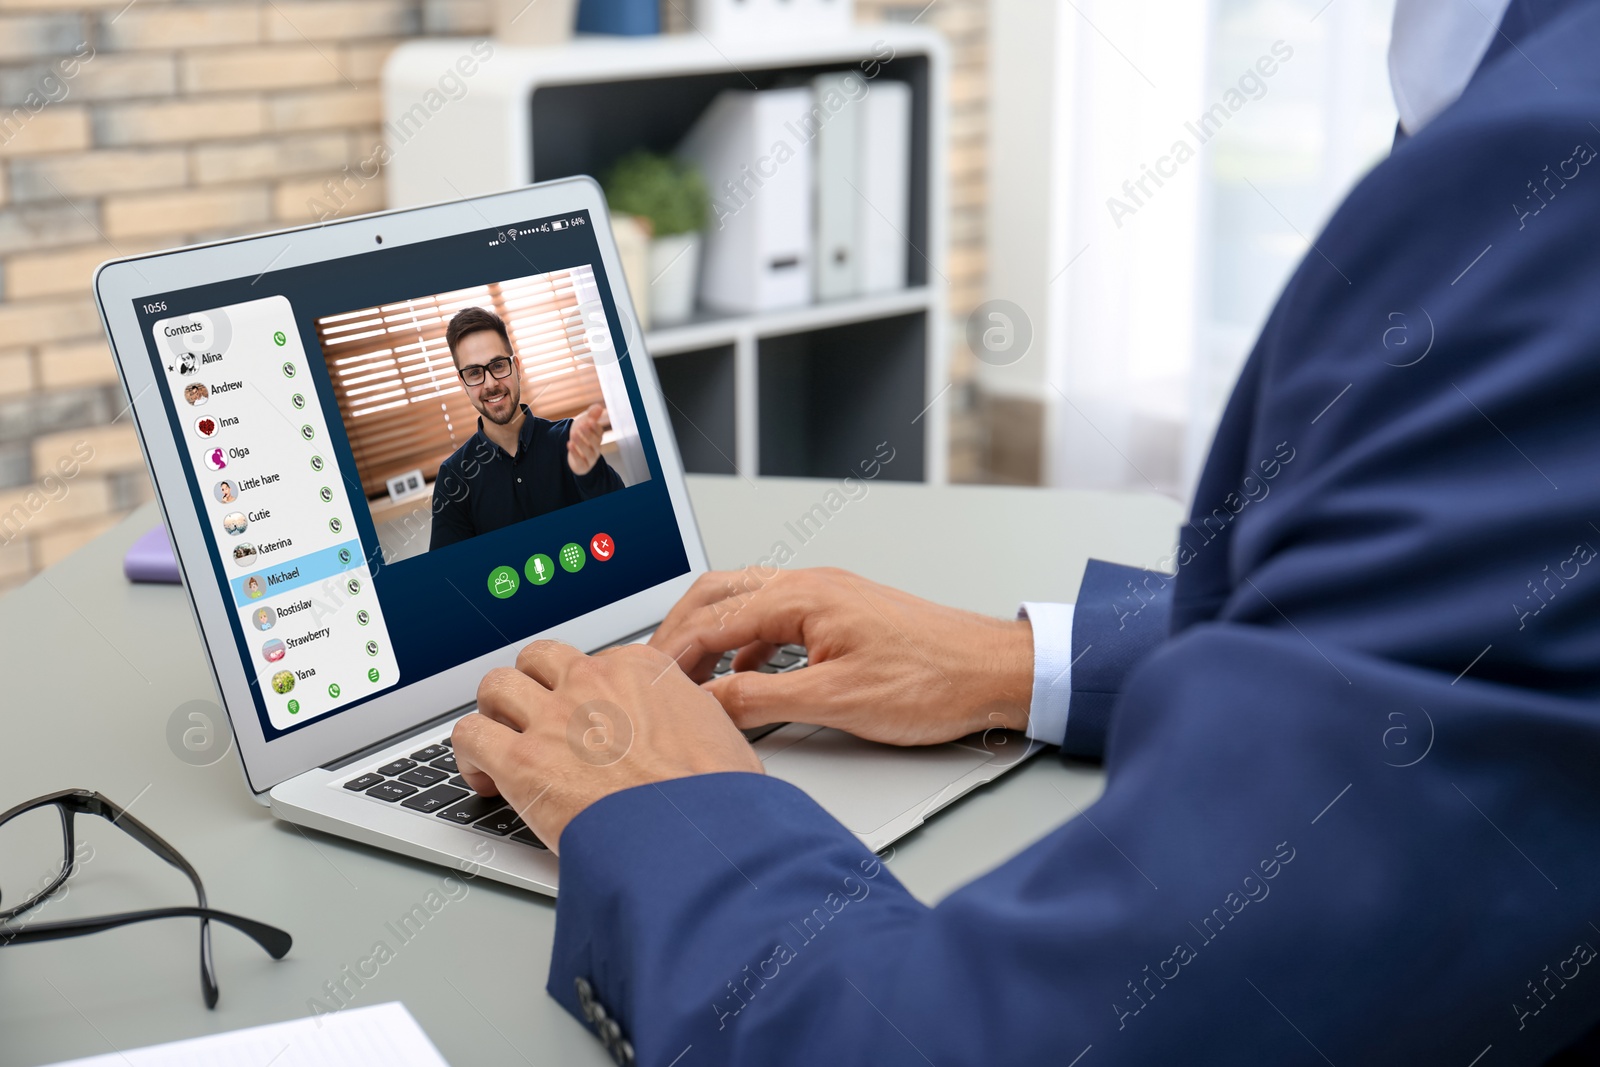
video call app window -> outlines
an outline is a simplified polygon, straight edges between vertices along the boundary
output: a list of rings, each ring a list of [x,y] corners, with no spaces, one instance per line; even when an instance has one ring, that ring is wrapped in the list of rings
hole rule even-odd
[[[649,479],[647,462],[590,265],[580,266],[320,317],[314,325],[386,564],[398,561]]]

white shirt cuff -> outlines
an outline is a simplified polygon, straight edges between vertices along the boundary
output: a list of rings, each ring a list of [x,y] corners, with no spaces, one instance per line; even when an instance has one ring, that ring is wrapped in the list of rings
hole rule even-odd
[[[1028,618],[1031,624],[1034,654],[1034,675],[1027,737],[1040,742],[1060,746],[1065,739],[1071,694],[1072,628],[1075,604],[1022,603],[1017,618]]]

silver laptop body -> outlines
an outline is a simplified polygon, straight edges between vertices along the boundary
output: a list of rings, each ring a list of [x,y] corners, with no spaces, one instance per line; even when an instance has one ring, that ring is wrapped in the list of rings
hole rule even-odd
[[[558,862],[510,811],[460,790],[446,742],[454,721],[470,711],[479,679],[535,637],[553,637],[587,650],[644,638],[707,564],[660,388],[633,311],[599,186],[577,177],[508,192],[112,261],[96,271],[95,293],[249,790],[281,819],[553,896]],[[522,363],[522,402],[542,409],[551,393],[568,406],[599,397],[612,415],[605,456],[621,487],[450,544],[435,544],[431,524],[442,506],[435,473],[447,454],[467,463],[475,427],[443,339],[444,321],[469,304],[502,311]],[[790,723],[752,742],[769,772],[804,789],[872,849],[879,851],[967,792],[1018,765],[1038,747],[1002,731],[918,750],[871,744],[830,729]],[[803,650],[789,650],[780,669],[804,668]]]

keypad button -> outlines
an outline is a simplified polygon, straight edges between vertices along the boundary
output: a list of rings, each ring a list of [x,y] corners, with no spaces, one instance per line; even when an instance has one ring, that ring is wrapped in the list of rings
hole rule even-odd
[[[457,804],[438,813],[438,817],[464,825],[471,824],[504,806],[504,801],[498,797],[487,797],[473,794]]]
[[[509,834],[525,825],[512,809],[508,807],[474,823],[475,827],[500,836],[504,836]]]
[[[420,766],[400,775],[397,780],[422,787],[426,787],[445,780],[449,776],[445,771],[425,766]]]
[[[416,786],[398,782],[385,782],[366,791],[367,795],[391,802],[401,800],[419,791]]]
[[[511,833],[510,839],[532,845],[540,849],[548,850],[548,848],[531,829],[525,826]]]
[[[446,785],[439,785],[402,801],[402,806],[427,814],[432,813],[459,800],[466,795],[466,791]]]

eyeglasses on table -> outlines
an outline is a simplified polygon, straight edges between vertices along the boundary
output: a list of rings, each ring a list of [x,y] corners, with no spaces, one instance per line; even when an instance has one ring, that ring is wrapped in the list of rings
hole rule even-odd
[[[29,800],[0,814],[0,948],[90,934],[136,923],[173,918],[200,919],[200,978],[206,1007],[214,1008],[219,996],[211,950],[210,923],[214,921],[236,928],[261,946],[274,959],[282,959],[292,947],[292,937],[281,929],[234,914],[210,908],[200,876],[181,854],[140,821],[97,791],[70,789]],[[77,868],[76,817],[81,814],[104,818],[186,875],[194,887],[199,905],[141,910],[53,922],[17,921],[60,891]]]

